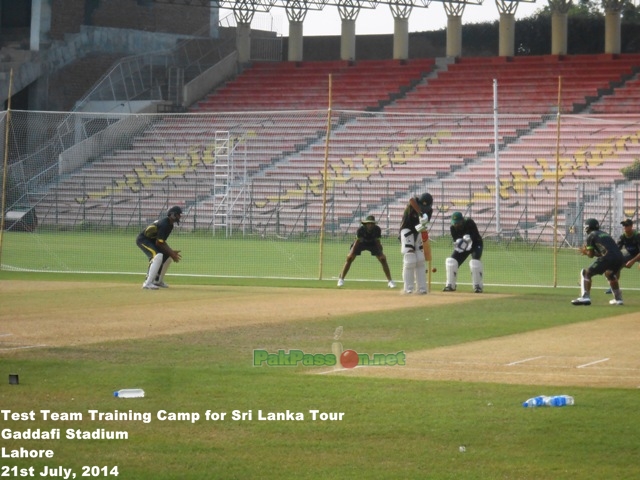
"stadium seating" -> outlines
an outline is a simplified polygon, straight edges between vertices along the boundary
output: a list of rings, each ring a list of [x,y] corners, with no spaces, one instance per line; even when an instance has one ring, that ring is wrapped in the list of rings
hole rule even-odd
[[[569,205],[576,200],[576,189],[585,182],[623,185],[621,168],[640,157],[638,131],[623,115],[591,116],[587,120],[569,115],[573,111],[588,112],[588,106],[606,105],[595,100],[606,96],[612,105],[620,92],[630,92],[638,82],[632,77],[640,63],[640,56],[540,56],[540,57],[461,59],[436,73],[435,60],[255,63],[234,80],[196,104],[191,112],[220,114],[206,116],[206,121],[197,115],[168,115],[132,139],[129,148],[116,150],[71,175],[53,189],[38,215],[45,223],[55,218],[57,223],[103,222],[121,212],[140,211],[140,218],[155,218],[159,205],[182,204],[198,214],[188,218],[189,228],[211,228],[213,214],[219,206],[213,191],[214,139],[217,132],[228,131],[233,139],[246,141],[238,177],[250,189],[252,227],[276,232],[318,231],[323,213],[318,200],[328,194],[327,225],[351,233],[364,213],[385,214],[395,229],[411,192],[432,191],[439,206],[434,215],[434,234],[448,235],[448,215],[454,210],[462,210],[488,225],[496,219],[495,205],[498,197],[502,203],[499,218],[505,231],[535,235],[548,242],[554,234],[548,223],[553,212],[557,163],[561,205]],[[329,74],[332,75],[333,108],[338,112],[328,145],[325,140]],[[497,131],[494,129],[492,79],[498,78],[499,110],[502,115]],[[559,130],[557,121],[558,76],[562,77],[562,118]],[[384,120],[357,112],[384,110]],[[587,207],[596,209],[597,195],[590,196]],[[623,190],[624,199],[633,199],[633,188]],[[496,134],[500,171],[496,180]],[[294,113],[310,109],[317,113],[311,116]],[[632,94],[621,93],[621,102],[634,98]],[[426,125],[424,113],[435,113]],[[328,188],[323,192],[326,166]],[[229,212],[239,220],[242,212]]]
[[[637,76],[626,82],[622,86],[614,88],[610,95],[604,95],[599,101],[595,102],[591,105],[590,112],[598,114],[637,114],[640,103],[640,77]]]
[[[497,83],[497,106],[500,113],[546,114],[557,112],[559,97],[562,112],[569,113],[580,111],[588,104],[591,97],[598,97],[601,91],[610,91],[615,84],[619,84],[633,75],[633,67],[640,64],[639,56],[604,56],[598,55],[550,56],[478,58],[461,58],[435,77],[417,87],[387,110],[392,111],[418,111],[438,113],[494,113],[494,79]]]
[[[502,202],[501,213],[502,226],[511,232],[521,228],[523,211],[529,216],[528,224],[545,224],[553,214],[556,194],[562,207],[576,201],[584,184],[605,186],[623,185],[625,180],[620,170],[640,157],[640,146],[637,140],[639,133],[638,127],[632,122],[624,121],[624,117],[583,117],[567,116],[562,119],[560,129],[554,120],[532,130],[500,150],[497,160],[493,155],[480,157],[450,177],[441,180],[442,189],[447,192],[446,209],[463,209],[468,208],[484,222],[490,222],[498,199]],[[594,213],[602,209],[596,194],[591,202]],[[538,232],[543,240],[550,241],[552,231]],[[496,169],[498,178],[499,195],[496,195]],[[556,180],[560,187],[556,193]],[[470,199],[469,190],[474,192]],[[625,198],[632,198],[628,192]],[[607,195],[611,187],[607,187]]]
[[[362,110],[367,109],[380,109],[381,105],[390,101],[392,95],[397,95],[404,89],[412,87],[426,74],[432,70],[435,64],[434,58],[400,61],[388,60],[384,61],[332,62],[260,62],[253,65],[232,81],[219,88],[197,104],[194,110],[207,112],[238,111],[263,111],[328,108],[329,102],[329,77],[331,74],[331,99],[333,108]]]

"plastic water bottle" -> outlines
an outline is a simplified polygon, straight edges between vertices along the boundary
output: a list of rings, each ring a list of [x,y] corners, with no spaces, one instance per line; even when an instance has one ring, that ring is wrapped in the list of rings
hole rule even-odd
[[[548,400],[549,397],[542,395],[528,399],[523,403],[523,407],[536,407],[545,405]]]
[[[574,397],[567,395],[555,395],[557,396],[552,396],[548,398],[545,404],[549,406],[558,407],[574,405]]]
[[[145,396],[144,390],[140,389],[122,389],[114,392],[114,397],[121,398],[141,398]]]

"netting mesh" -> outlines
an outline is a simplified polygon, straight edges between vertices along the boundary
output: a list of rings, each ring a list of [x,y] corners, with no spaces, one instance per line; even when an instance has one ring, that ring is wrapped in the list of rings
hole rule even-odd
[[[627,181],[620,170],[640,158],[640,116],[440,115],[314,110],[281,112],[154,114],[101,114],[11,111],[8,147],[5,230],[2,251],[2,269],[144,273],[147,261],[135,245],[136,233],[176,204],[184,208],[181,224],[168,243],[184,252],[184,261],[171,269],[173,274],[299,278],[336,278],[362,218],[374,214],[385,236],[383,243],[395,278],[400,278],[401,264],[397,234],[403,210],[411,196],[431,192],[436,203],[430,231],[436,266],[442,268],[451,248],[449,229],[451,212],[459,211],[475,220],[487,242],[484,258],[487,284],[541,285],[577,285],[577,271],[588,263],[573,250],[583,242],[582,224],[585,218],[597,217],[605,230],[619,236],[623,217],[637,218],[640,188],[637,181]],[[348,280],[385,278],[376,259],[361,258],[351,269]],[[637,287],[637,275],[629,274],[622,281]]]

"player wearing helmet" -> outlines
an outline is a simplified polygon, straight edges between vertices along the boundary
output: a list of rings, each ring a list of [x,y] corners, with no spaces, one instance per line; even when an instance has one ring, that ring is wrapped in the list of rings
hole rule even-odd
[[[338,287],[344,286],[344,280],[354,260],[364,251],[369,251],[372,255],[376,257],[381,264],[388,283],[388,288],[395,288],[395,284],[392,278],[389,267],[381,242],[382,233],[381,229],[377,224],[374,215],[370,215],[361,221],[361,225],[356,232],[356,239],[351,245],[344,266],[338,280]]]
[[[585,244],[579,251],[584,255],[596,259],[589,267],[582,269],[580,281],[581,287],[581,296],[573,301],[572,299],[572,304],[577,306],[584,305],[586,306],[591,305],[590,293],[593,276],[604,274],[608,281],[614,297],[609,303],[613,305],[623,305],[622,294],[619,285],[619,280],[620,272],[625,263],[623,254],[614,239],[608,234],[600,230],[600,223],[594,218],[590,218],[585,221],[585,232],[587,235]]]
[[[149,260],[148,273],[142,288],[145,289],[155,290],[161,288],[168,288],[168,286],[164,281],[164,277],[172,260],[178,263],[181,259],[180,251],[174,250],[167,244],[167,240],[173,229],[174,224],[180,222],[182,210],[179,206],[174,206],[169,209],[165,218],[156,221],[149,225],[137,236],[136,243],[139,248],[143,251]]]
[[[454,250],[451,255],[445,262],[447,280],[443,291],[448,292],[455,291],[457,287],[457,275],[459,266],[470,256],[472,257],[469,263],[471,273],[473,288],[475,293],[483,293],[483,265],[481,261],[483,250],[483,240],[476,224],[471,218],[464,218],[461,212],[454,212],[451,217],[451,222],[450,231],[454,244]]]
[[[428,192],[417,197],[412,197],[405,208],[402,219],[400,229],[401,252],[403,256],[403,276],[404,288],[403,293],[410,294],[417,290],[417,294],[427,294],[427,281],[425,267],[424,242],[429,240],[427,228],[433,212],[433,198]]]
[[[620,222],[623,228],[623,232],[619,237],[617,243],[623,254],[625,262],[624,268],[630,269],[635,263],[640,262],[640,233],[633,229],[633,220],[628,218]],[[609,289],[604,292],[611,295],[612,291]]]

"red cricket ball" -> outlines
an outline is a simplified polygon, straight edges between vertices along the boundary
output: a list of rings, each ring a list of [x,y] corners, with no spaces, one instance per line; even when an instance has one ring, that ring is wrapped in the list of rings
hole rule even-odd
[[[340,357],[340,362],[343,367],[348,369],[353,368],[359,364],[359,358],[357,353],[353,350],[345,350]]]

